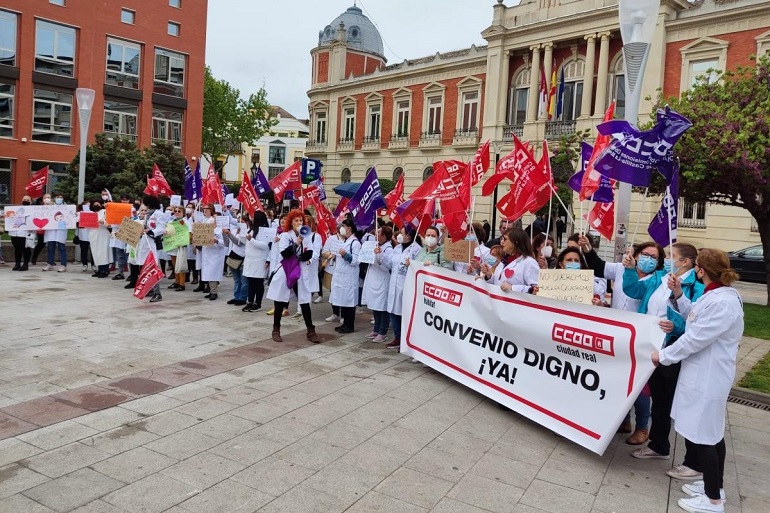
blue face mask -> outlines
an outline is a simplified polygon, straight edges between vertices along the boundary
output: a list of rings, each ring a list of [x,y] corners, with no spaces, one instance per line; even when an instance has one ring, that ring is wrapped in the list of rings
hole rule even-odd
[[[642,255],[639,259],[637,264],[637,268],[642,272],[646,274],[650,274],[656,269],[658,261],[656,259],[646,255]]]
[[[672,272],[672,269],[674,269],[674,273],[676,271],[673,265],[672,264],[672,259],[668,258],[664,260],[664,269],[667,273]]]
[[[497,258],[491,255],[487,255],[484,259],[486,265],[490,267],[492,267],[496,266],[497,262]]]
[[[581,264],[578,262],[567,262],[564,264],[564,268],[570,270],[581,270]]]

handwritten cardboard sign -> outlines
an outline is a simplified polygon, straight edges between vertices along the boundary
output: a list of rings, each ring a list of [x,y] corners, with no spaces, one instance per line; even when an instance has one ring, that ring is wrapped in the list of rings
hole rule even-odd
[[[98,214],[95,212],[80,212],[78,224],[80,228],[99,228],[98,219]]]
[[[212,223],[193,223],[191,242],[194,246],[208,246],[213,245],[214,236],[214,232],[216,225]]]
[[[476,242],[465,240],[458,240],[460,241],[447,243],[444,247],[444,256],[446,260],[454,262],[463,262],[467,263],[470,262],[478,245]]]
[[[594,272],[591,270],[541,269],[539,273],[538,292],[538,297],[544,297],[577,303],[591,305],[593,296]]]
[[[180,247],[188,245],[190,241],[190,235],[189,228],[186,222],[182,222],[181,220],[174,220],[166,225],[167,232],[172,230],[172,234],[163,236],[163,251],[170,252]]]
[[[363,242],[361,246],[361,250],[359,256],[359,262],[363,263],[374,264],[376,256],[374,250],[377,246],[377,241],[372,240]]]
[[[128,203],[119,203],[109,202],[105,204],[106,218],[106,223],[110,225],[120,225],[125,217],[131,217],[132,204]]]
[[[77,218],[76,205],[27,205],[25,206],[6,206],[4,215],[5,217],[5,230],[39,230],[72,229],[76,227]]]
[[[142,224],[132,220],[128,217],[124,217],[118,228],[117,232],[115,232],[115,238],[126,243],[135,248],[138,246],[140,240],[144,233],[144,228]]]

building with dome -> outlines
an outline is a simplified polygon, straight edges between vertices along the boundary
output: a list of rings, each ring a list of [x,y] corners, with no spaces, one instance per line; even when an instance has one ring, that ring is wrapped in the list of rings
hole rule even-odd
[[[312,82],[309,95],[310,135],[305,155],[323,160],[328,190],[342,182],[361,181],[370,167],[375,166],[380,177],[396,179],[403,173],[407,195],[432,173],[431,164],[438,160],[470,160],[481,141],[490,140],[493,155],[503,155],[512,150],[511,133],[531,142],[539,149],[544,138],[556,142],[562,135],[589,128],[593,134],[611,100],[617,100],[616,117],[622,117],[625,106],[623,61],[616,0],[523,0],[517,5],[507,6],[505,0],[498,0],[491,10],[490,26],[478,28],[486,44],[450,51],[438,49],[435,54],[397,63],[387,63],[379,31],[357,6],[350,7],[320,31],[318,45],[312,49]],[[641,96],[677,95],[711,68],[723,70],[751,64],[750,55],[770,52],[770,12],[767,0],[662,0]],[[729,251],[760,243],[756,225],[744,209],[703,203],[691,203],[682,199],[679,208],[679,240]],[[564,73],[564,107],[560,117],[550,118],[540,102],[540,75],[550,78],[555,71],[557,77]],[[660,197],[644,200],[638,195],[631,204],[632,220],[641,209],[640,235],[660,205]],[[476,219],[493,219],[492,197],[482,197],[477,187]],[[647,120],[653,104],[642,101],[639,119]]]

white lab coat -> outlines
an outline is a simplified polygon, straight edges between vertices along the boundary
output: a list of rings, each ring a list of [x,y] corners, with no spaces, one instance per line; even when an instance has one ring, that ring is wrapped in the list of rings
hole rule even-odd
[[[106,219],[106,210],[102,208],[97,214],[99,227],[90,229],[89,237],[91,252],[93,259],[94,265],[99,266],[108,265],[112,260],[110,245],[111,234],[107,228]]]
[[[489,282],[491,284],[499,285],[506,281],[512,285],[512,291],[521,292],[528,292],[530,286],[537,285],[539,278],[539,266],[536,259],[526,256],[521,256],[504,266],[499,264],[495,269]]]
[[[297,294],[295,295],[293,290],[289,289],[283,267],[280,263],[283,259],[280,253],[291,245],[297,243],[297,234],[292,230],[281,234],[278,243],[273,243],[273,247],[278,246],[277,269],[270,283],[266,296],[267,299],[286,303],[291,301],[293,295],[297,298],[298,304],[307,304],[311,302],[311,297],[309,276],[304,272],[302,272],[297,282]],[[300,267],[308,265],[307,263],[300,262]]]
[[[390,276],[391,258],[393,250],[391,243],[388,241],[384,244],[379,246],[381,251],[380,253],[375,255],[375,262],[369,265],[363,287],[362,304],[367,305],[370,310],[383,312],[387,311],[388,295],[390,284]]]
[[[307,277],[311,294],[320,292],[320,286],[318,277],[319,269],[320,256],[322,248],[322,240],[320,235],[314,232],[305,239],[305,248],[313,250],[313,256],[309,262],[302,263],[302,268],[303,279],[306,274]]]
[[[359,257],[361,249],[361,242],[352,234],[343,244],[343,249],[353,257],[350,262],[337,253],[335,269],[332,279],[330,298],[329,300],[332,305],[343,307],[354,307],[358,305],[359,264]]]
[[[245,245],[245,256],[243,268],[243,275],[249,278],[266,278],[268,274],[268,258],[270,250],[270,244],[263,241],[259,241],[254,238],[247,240],[244,236],[242,239]]]
[[[161,237],[165,232],[165,225],[166,225],[164,213],[159,209],[148,214],[143,225],[156,237]],[[136,250],[136,260],[138,265],[143,265],[149,252],[152,253],[157,263],[159,263],[159,252],[156,248],[156,244],[154,240],[144,235],[140,240],[139,244]]]
[[[490,249],[483,245],[478,245],[474,250],[474,258],[477,259],[483,264],[485,257],[490,253]],[[467,274],[470,267],[470,264],[466,262],[453,262],[453,270],[463,274]]]
[[[68,233],[68,229],[48,229],[44,231],[44,242],[46,243],[51,242],[66,243]]]
[[[660,351],[660,364],[669,365],[681,361],[681,367],[673,402],[671,416],[675,421],[675,430],[686,439],[696,444],[713,445],[723,439],[725,430],[725,414],[727,399],[734,380],[737,354],[744,327],[742,301],[737,291],[731,287],[720,287],[703,295],[693,304],[687,319],[685,333],[674,343]]]
[[[391,254],[391,272],[388,293],[387,311],[396,315],[402,315],[402,308],[403,290],[408,267],[405,262],[407,258],[413,261],[422,248],[414,241],[405,251],[403,245],[399,244],[393,250]]]
[[[198,252],[200,260],[197,268],[201,270],[201,280],[217,282],[221,281],[223,274],[226,249],[225,243],[222,234],[215,231],[214,236],[216,240],[215,244],[202,247]],[[212,224],[216,222],[213,217],[204,218],[204,223]]]

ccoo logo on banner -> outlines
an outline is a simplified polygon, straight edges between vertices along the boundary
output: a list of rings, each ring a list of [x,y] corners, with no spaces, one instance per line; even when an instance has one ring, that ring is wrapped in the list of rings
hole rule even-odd
[[[658,327],[656,317],[516,293],[504,293],[498,288],[437,267],[412,263],[405,283],[403,320],[405,336],[402,340],[402,352],[565,437],[601,455],[654,369],[650,359],[651,352],[663,346],[664,334]]]

